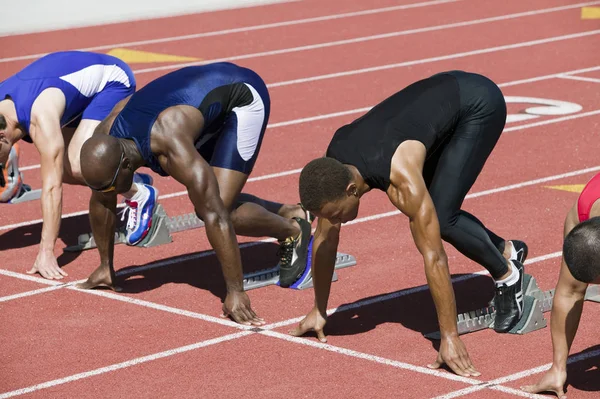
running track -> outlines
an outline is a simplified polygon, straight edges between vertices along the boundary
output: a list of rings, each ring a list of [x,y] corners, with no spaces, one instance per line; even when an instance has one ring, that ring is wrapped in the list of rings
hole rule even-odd
[[[286,334],[313,305],[313,291],[286,290],[273,286],[249,292],[254,309],[270,324],[262,330],[250,330],[218,317],[224,290],[219,267],[202,229],[175,234],[170,245],[146,249],[115,247],[118,274],[127,278],[123,293],[75,290],[71,283],[86,278],[99,262],[95,250],[73,255],[61,251],[76,241],[77,235],[87,231],[87,189],[66,186],[61,233],[56,253],[69,276],[59,283],[25,274],[35,259],[41,230],[39,201],[1,207],[0,323],[0,398],[13,397],[334,397],[485,398],[536,397],[517,390],[519,386],[535,381],[551,362],[550,328],[521,336],[496,334],[491,330],[463,336],[481,377],[469,379],[424,367],[435,358],[437,346],[421,335],[436,329],[435,310],[425,283],[422,261],[410,237],[407,222],[378,192],[364,198],[358,219],[344,226],[339,250],[356,256],[358,265],[338,271],[339,281],[332,285],[327,345],[311,336],[296,339]],[[564,216],[578,194],[548,187],[583,183],[600,170],[596,144],[600,120],[600,58],[597,51],[600,29],[599,20],[580,20],[581,6],[600,6],[600,1],[577,3],[565,0],[511,0],[492,2],[475,0],[417,1],[307,0],[276,5],[39,34],[1,38],[0,80],[43,54],[62,49],[88,49],[105,52],[120,48],[200,58],[202,63],[227,59],[256,70],[269,85],[273,103],[269,129],[247,191],[283,202],[296,203],[298,171],[310,159],[322,155],[334,130],[409,83],[445,69],[463,69],[485,74],[498,83],[509,100],[510,123],[463,206],[504,237],[527,240],[531,250],[526,270],[535,276],[542,290],[553,288],[557,280]],[[597,325],[600,307],[588,303],[573,347],[569,375],[569,398],[593,398],[599,392]],[[460,313],[486,304],[493,294],[491,281],[480,268],[446,244]],[[274,265],[276,248],[272,241],[240,237],[245,271]],[[193,210],[181,186],[170,178],[156,178],[163,206],[171,216]],[[186,63],[132,64],[140,86]],[[39,159],[33,147],[24,146],[25,182],[40,188]],[[546,100],[566,102],[550,107]]]

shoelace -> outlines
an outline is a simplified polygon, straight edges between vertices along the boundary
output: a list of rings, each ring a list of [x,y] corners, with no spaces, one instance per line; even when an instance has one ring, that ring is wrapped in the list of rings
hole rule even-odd
[[[292,237],[288,237],[281,245],[276,255],[280,257],[280,266],[289,266],[292,260],[295,241]]]
[[[126,225],[127,230],[131,230],[135,229],[137,221],[137,216],[138,210],[137,203],[132,203],[136,205],[132,205],[131,201],[125,200],[125,206],[119,214],[122,215],[121,220],[122,222],[125,218],[125,215],[128,214],[128,219]]]

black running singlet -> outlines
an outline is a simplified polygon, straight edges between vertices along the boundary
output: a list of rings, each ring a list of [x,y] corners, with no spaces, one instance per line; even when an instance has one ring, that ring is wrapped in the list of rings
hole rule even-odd
[[[391,162],[398,145],[407,140],[416,140],[422,142],[427,150],[427,157],[434,153],[452,134],[459,121],[461,107],[458,82],[451,72],[438,74],[413,83],[374,107],[366,114],[349,124],[337,130],[328,147],[326,156],[336,159],[342,163],[355,166],[370,187],[386,191],[390,183]]]

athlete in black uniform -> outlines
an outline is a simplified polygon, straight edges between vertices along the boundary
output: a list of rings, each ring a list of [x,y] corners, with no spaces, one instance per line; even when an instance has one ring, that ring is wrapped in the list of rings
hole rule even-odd
[[[426,276],[436,306],[440,328],[443,337],[436,362],[430,366],[436,368],[445,362],[457,373],[463,375],[478,375],[457,332],[457,313],[447,260],[441,239],[450,243],[466,256],[487,268],[496,282],[495,303],[497,310],[494,328],[499,332],[509,331],[522,315],[523,299],[522,293],[523,265],[528,248],[522,241],[506,241],[490,231],[474,216],[460,209],[464,199],[483,167],[501,134],[506,121],[506,105],[500,89],[484,76],[458,71],[452,71],[435,75],[410,85],[373,108],[365,115],[338,130],[331,141],[325,157],[314,160],[305,166],[300,177],[300,198],[303,206],[319,217],[314,242],[313,274],[316,300],[315,307],[291,334],[300,335],[314,329],[321,340],[326,340],[322,331],[326,321],[326,310],[341,225],[357,217],[360,197],[374,188],[386,192],[391,202],[410,219],[410,228],[416,245],[424,259]]]

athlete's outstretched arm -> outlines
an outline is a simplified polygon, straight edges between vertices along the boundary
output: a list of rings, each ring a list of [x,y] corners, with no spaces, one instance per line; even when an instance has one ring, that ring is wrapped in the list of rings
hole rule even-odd
[[[114,257],[114,242],[117,213],[116,215],[117,196],[115,192],[111,192],[103,193],[92,190],[89,205],[89,215],[92,232],[100,257],[100,265],[89,277],[86,281],[77,285],[78,288],[87,289],[91,289],[97,287],[107,287],[117,291],[120,289],[115,286]]]
[[[32,274],[38,272],[45,278],[54,279],[61,279],[68,274],[58,266],[54,250],[60,227],[62,211],[63,177],[63,167],[65,147],[60,122],[60,116],[64,107],[64,96],[58,96],[53,92],[44,92],[38,98],[32,108],[30,134],[34,144],[40,153],[42,184],[41,202],[43,223],[40,247],[34,265],[28,273]]]
[[[541,378],[536,384],[521,387],[524,391],[532,393],[553,392],[560,398],[566,397],[564,390],[567,374],[566,368],[568,355],[577,331],[583,308],[584,298],[588,285],[575,279],[570,272],[563,257],[561,261],[559,279],[555,291],[551,315],[551,333],[553,348],[553,365]],[[564,237],[578,224],[577,207],[576,203],[566,217],[564,228]]]
[[[442,243],[439,223],[433,202],[427,190],[422,174],[422,170],[425,157],[425,148],[421,143],[413,142],[405,142],[400,146],[392,159],[391,172],[391,184],[388,190],[388,196],[393,204],[410,219],[410,229],[417,247],[423,257],[426,277],[434,303],[436,307],[440,331],[442,336],[439,354],[435,363],[429,367],[438,368],[445,362],[456,373],[463,376],[476,376],[480,375],[472,364],[465,346],[458,335],[456,303],[448,266],[447,257]]]
[[[186,129],[174,130],[170,140],[162,141],[166,147],[161,152],[163,156],[158,156],[163,168],[174,178],[185,186],[197,214],[205,222],[205,230],[210,243],[214,249],[223,271],[227,290],[227,296],[223,305],[224,315],[230,316],[238,323],[249,325],[261,325],[265,322],[257,316],[251,307],[250,301],[243,287],[243,274],[240,251],[230,216],[221,199],[217,180],[209,164],[200,156],[195,147],[191,135],[185,135]]]
[[[296,328],[288,332],[295,336],[300,336],[311,330],[316,332],[318,339],[323,342],[326,342],[326,338],[323,332],[327,317],[326,310],[331,287],[332,277],[335,267],[341,224],[333,224],[328,220],[323,218],[319,218],[318,223],[313,242],[312,263],[312,274],[315,296],[315,306]]]

